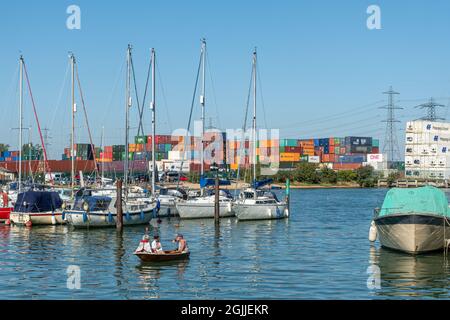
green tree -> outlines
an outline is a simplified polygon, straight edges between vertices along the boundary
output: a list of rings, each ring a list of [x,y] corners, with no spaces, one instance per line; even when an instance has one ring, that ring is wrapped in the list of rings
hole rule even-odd
[[[33,145],[32,143],[26,144],[24,144],[22,148],[22,154],[24,159],[35,160],[42,159],[43,157],[43,149],[40,144]],[[31,159],[28,158],[31,156]]]
[[[400,178],[400,172],[396,171],[389,173],[388,178],[387,176],[387,181],[388,187],[392,187],[396,181]]]
[[[320,170],[320,176],[321,182],[326,183],[333,184],[337,183],[338,179],[338,173],[333,170],[329,168],[325,167]]]
[[[350,182],[358,180],[357,179],[357,175],[355,171],[351,170],[342,170],[337,172],[337,177],[338,181],[346,182]]]
[[[296,168],[293,172],[293,179],[298,182],[310,183],[311,184],[316,184],[320,183],[321,179],[320,174],[318,171],[318,165],[313,163],[302,162],[298,164]]]
[[[9,151],[9,147],[11,147],[7,144],[0,144],[0,153],[7,151]]]
[[[371,166],[363,166],[355,170],[357,171],[356,172],[357,178],[356,180],[358,184],[362,187],[367,187],[367,188],[375,186],[375,182],[377,178],[377,176],[374,172],[374,168]]]

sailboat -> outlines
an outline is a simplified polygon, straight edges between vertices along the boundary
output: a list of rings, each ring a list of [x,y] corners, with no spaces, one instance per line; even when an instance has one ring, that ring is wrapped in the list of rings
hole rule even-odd
[[[117,211],[116,205],[117,199],[116,195],[109,189],[107,195],[99,194],[99,190],[82,189],[77,193],[74,205],[72,209],[64,211],[65,218],[69,224],[77,228],[82,227],[110,227],[116,225]],[[129,110],[132,105],[131,92],[131,45],[129,45],[127,51],[126,99],[125,108],[125,143],[126,155],[124,163],[124,200],[122,202],[124,217],[123,225],[148,224],[154,215],[157,205],[155,198],[147,196],[143,193],[138,192],[137,194],[129,191],[134,188],[128,186],[128,172],[129,168],[128,163],[129,123]]]
[[[202,121],[200,161],[201,161],[201,177],[200,181],[201,193],[199,197],[195,197],[187,200],[177,202],[176,205],[180,218],[184,219],[205,218],[214,218],[215,210],[215,191],[207,188],[214,185],[214,179],[209,179],[204,176],[204,145],[205,121],[205,105],[206,101],[205,96],[205,72],[206,68],[205,64],[206,56],[206,40],[202,38],[201,50],[202,85],[202,91],[200,97],[200,102],[202,111],[201,120]],[[229,192],[225,190],[220,190],[219,197],[220,217],[227,217],[234,216],[233,205],[233,198]],[[230,184],[225,181],[221,181],[220,185]]]
[[[19,154],[18,169],[19,173],[18,180],[18,189],[17,198],[10,216],[11,223],[21,225],[53,225],[63,223],[62,214],[62,201],[57,192],[49,191],[34,190],[33,187],[24,190],[24,186],[22,182],[22,152],[23,106],[23,90],[24,74],[27,82],[39,131],[40,132],[40,127],[32,94],[23,56],[20,56],[19,62],[20,64],[19,121]],[[44,162],[48,161],[44,142],[40,133],[40,135],[44,153]],[[48,170],[48,165],[46,164]]]
[[[274,193],[268,190],[261,189],[266,185],[272,182],[270,178],[263,181],[257,181],[256,176],[256,167],[257,163],[256,150],[257,133],[256,128],[256,107],[257,97],[256,93],[257,83],[257,54],[255,49],[253,56],[253,66],[252,70],[253,86],[253,128],[252,132],[253,148],[253,182],[250,188],[247,188],[241,191],[235,205],[235,213],[238,220],[255,220],[278,219],[287,218],[289,215],[288,206],[286,202],[279,201]]]

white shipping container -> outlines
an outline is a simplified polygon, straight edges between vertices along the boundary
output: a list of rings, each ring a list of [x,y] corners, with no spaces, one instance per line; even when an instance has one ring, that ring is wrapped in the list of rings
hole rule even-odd
[[[308,162],[311,163],[320,163],[320,156],[309,156],[308,158]]]
[[[367,162],[370,163],[374,163],[383,162],[383,154],[368,154],[367,157]]]

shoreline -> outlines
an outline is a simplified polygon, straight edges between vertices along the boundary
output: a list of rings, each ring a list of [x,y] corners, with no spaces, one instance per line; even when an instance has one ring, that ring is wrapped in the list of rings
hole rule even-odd
[[[336,184],[332,185],[328,184],[316,184],[318,185],[310,184],[291,184],[290,187],[292,189],[365,189],[356,184]],[[249,187],[249,183],[240,182],[230,184],[229,186],[221,186],[221,189],[232,190],[236,189],[241,189]],[[199,189],[199,184],[187,182],[184,182],[180,185],[189,189],[194,190]],[[280,184],[276,183],[271,185],[273,186],[282,189],[286,188],[285,184]],[[372,187],[367,189],[373,189]]]

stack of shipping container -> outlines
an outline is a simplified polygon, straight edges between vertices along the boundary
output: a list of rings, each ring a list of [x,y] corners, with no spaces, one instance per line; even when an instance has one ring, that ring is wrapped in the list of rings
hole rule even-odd
[[[335,137],[314,139],[284,139],[262,140],[256,142],[256,156],[258,163],[265,164],[278,163],[280,169],[293,169],[301,162],[320,163],[325,164],[329,167],[338,170],[351,170],[361,167],[367,160],[369,154],[379,154],[379,141],[370,137],[360,137],[351,136],[342,138]],[[229,165],[230,169],[235,170],[239,167],[249,167],[253,160],[253,145],[251,141],[247,140],[243,142],[235,140],[227,140],[226,133],[207,133],[203,140],[206,153],[210,158],[205,160],[205,170],[208,170],[210,164],[217,159],[218,164]],[[201,166],[200,161],[201,157],[200,153],[202,140],[198,137],[189,136],[187,142],[185,136],[157,135],[155,139],[155,161],[189,162],[190,171],[199,171]],[[94,148],[95,158],[98,162],[110,163],[123,162],[127,156],[129,160],[143,162],[152,160],[152,136],[136,136],[133,143],[128,145],[128,156],[126,152],[125,145],[118,145],[106,146],[102,149]],[[76,144],[75,149],[76,160],[94,160],[91,144]],[[0,161],[18,161],[18,152],[5,152],[0,155]],[[70,148],[65,148],[61,160],[71,160]],[[420,151],[416,148],[407,148],[407,154],[410,149],[412,155]],[[413,164],[419,160],[421,164],[425,162],[420,159],[409,161]],[[447,139],[443,135],[441,139]]]
[[[74,156],[76,160],[94,160],[94,156],[91,144],[75,144],[74,149]],[[66,148],[64,149],[64,153],[62,156],[62,160],[71,160],[71,148]],[[98,157],[100,154],[100,149],[95,149],[95,146],[94,148],[94,152],[98,153]]]
[[[408,178],[433,179],[450,179],[450,123],[435,122],[419,120],[417,121],[407,122],[406,129],[405,156],[405,176]]]

